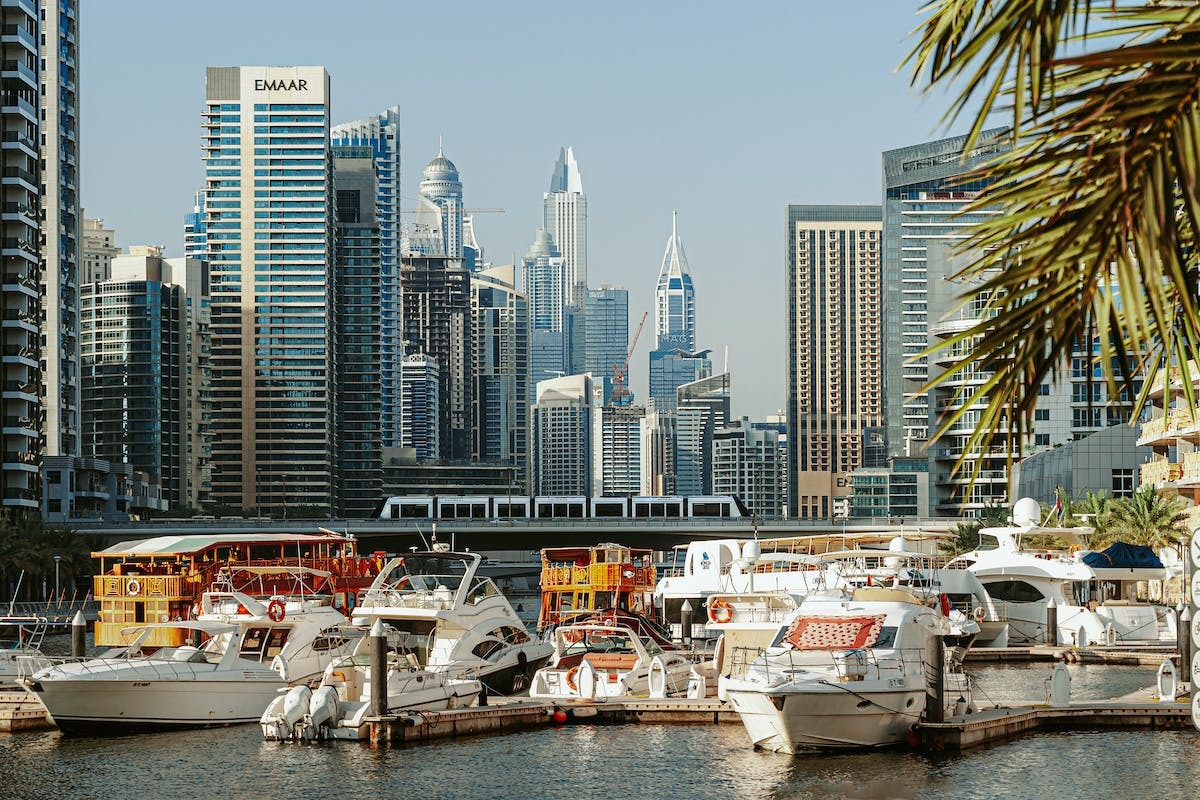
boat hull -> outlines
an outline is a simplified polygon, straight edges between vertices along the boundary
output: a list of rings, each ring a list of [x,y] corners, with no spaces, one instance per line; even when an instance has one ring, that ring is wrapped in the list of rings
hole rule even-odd
[[[926,693],[923,687],[910,685],[906,687],[870,689],[865,687],[841,688],[820,686],[811,691],[753,691],[740,688],[729,688],[726,696],[739,714],[755,747],[782,753],[793,753],[816,750],[878,747],[901,743],[924,709]]]
[[[519,663],[503,666],[493,671],[479,674],[477,678],[490,695],[517,695],[528,694],[534,674],[549,663],[552,653],[548,653],[545,657],[529,661],[523,666]],[[469,673],[471,677],[476,677],[474,673]]]
[[[156,681],[132,680],[31,681],[30,687],[46,707],[55,723],[66,735],[106,735],[154,730],[210,727],[258,722],[263,711],[286,685],[280,678],[241,680],[237,680]]]

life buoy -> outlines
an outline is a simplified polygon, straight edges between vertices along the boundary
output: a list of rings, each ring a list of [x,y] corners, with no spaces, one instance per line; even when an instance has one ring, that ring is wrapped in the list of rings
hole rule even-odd
[[[565,678],[568,688],[573,691],[578,689],[575,678],[579,670],[579,666],[574,666],[568,670]]]
[[[130,579],[126,586],[127,594],[131,596],[135,596],[139,594],[141,589],[140,582],[136,579]]]
[[[283,602],[277,599],[270,601],[268,608],[268,616],[270,620],[277,623],[283,621],[286,615],[286,608]]]
[[[733,608],[729,602],[722,600],[717,600],[709,605],[709,616],[711,621],[719,624],[730,622],[733,616]]]
[[[976,606],[973,610],[972,614],[976,622],[980,623],[984,621],[986,614],[985,609],[981,606]]]

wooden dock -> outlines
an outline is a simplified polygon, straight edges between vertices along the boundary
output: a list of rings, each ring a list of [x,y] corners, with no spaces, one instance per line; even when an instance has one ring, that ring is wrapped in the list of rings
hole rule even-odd
[[[46,709],[34,694],[19,686],[0,688],[0,732],[22,732],[51,729],[55,727]]]
[[[968,651],[964,660],[969,663],[1004,663],[1059,662],[1158,667],[1164,659],[1171,658],[1178,666],[1178,654],[1174,645],[1149,645],[1134,647],[1113,646],[1109,647],[1078,647],[1063,645],[1034,645],[1021,647],[987,648],[976,647]]]

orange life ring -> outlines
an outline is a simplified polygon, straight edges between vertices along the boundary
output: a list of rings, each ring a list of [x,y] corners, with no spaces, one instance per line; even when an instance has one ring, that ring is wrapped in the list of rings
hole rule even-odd
[[[568,670],[565,678],[568,688],[574,691],[578,689],[575,677],[579,670],[579,666],[574,666]]]
[[[720,624],[731,622],[733,615],[733,607],[729,602],[722,600],[717,600],[709,605],[709,616],[711,621]]]
[[[283,602],[277,599],[270,600],[268,608],[268,616],[270,620],[277,623],[283,621],[286,615],[286,608]]]

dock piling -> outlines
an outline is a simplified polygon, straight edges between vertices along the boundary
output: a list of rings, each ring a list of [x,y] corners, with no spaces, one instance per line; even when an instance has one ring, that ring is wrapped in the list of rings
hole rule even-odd
[[[76,611],[71,623],[71,630],[72,634],[71,643],[71,651],[72,657],[80,659],[84,658],[86,654],[86,630],[87,624],[82,611]]]
[[[693,616],[693,608],[689,600],[685,599],[681,609],[681,633],[680,638],[682,643],[686,645],[690,643],[692,638]]]
[[[382,620],[377,618],[370,631],[371,684],[370,703],[370,714],[377,717],[387,713],[387,659],[386,636]]]
[[[945,652],[943,640],[939,637],[933,637],[931,648],[933,652],[927,670],[927,678],[928,682],[925,721],[932,723],[943,723],[945,718],[944,675]]]

